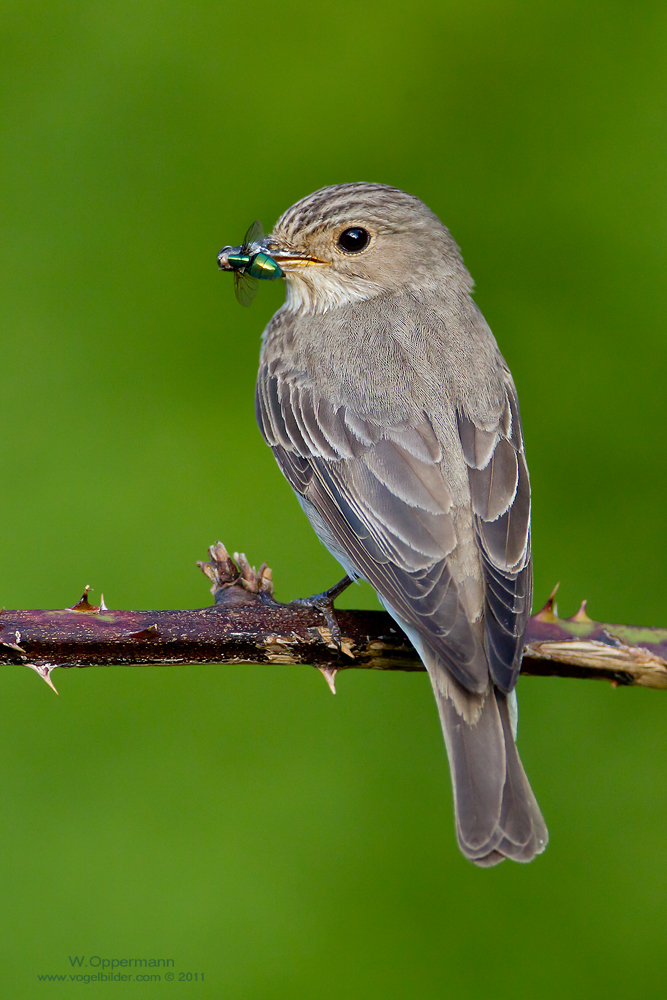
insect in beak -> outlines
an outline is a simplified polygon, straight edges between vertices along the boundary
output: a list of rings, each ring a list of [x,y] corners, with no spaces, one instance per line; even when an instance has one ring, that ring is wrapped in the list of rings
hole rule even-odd
[[[249,229],[241,246],[224,246],[217,257],[220,269],[234,272],[236,298],[244,306],[250,305],[256,293],[258,280],[274,280],[284,276],[284,272],[270,254],[266,252],[265,236],[260,222],[256,221]]]

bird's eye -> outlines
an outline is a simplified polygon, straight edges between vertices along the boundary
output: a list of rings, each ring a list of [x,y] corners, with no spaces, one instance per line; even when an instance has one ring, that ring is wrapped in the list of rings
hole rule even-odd
[[[338,246],[347,253],[358,253],[366,248],[370,240],[370,235],[366,229],[359,227],[353,227],[343,231],[338,238]]]

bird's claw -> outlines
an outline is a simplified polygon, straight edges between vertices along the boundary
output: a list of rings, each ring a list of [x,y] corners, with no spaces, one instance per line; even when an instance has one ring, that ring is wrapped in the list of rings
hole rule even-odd
[[[342,580],[332,587],[325,591],[307,598],[294,599],[290,604],[301,607],[313,608],[319,611],[324,617],[333,642],[341,651],[342,633],[335,614],[334,601],[353,581],[349,576],[345,576]]]

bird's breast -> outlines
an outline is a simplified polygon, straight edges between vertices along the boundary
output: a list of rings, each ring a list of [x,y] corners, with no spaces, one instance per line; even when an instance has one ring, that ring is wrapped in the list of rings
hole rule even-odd
[[[262,350],[262,363],[289,380],[298,379],[315,388],[334,406],[345,406],[367,419],[398,424],[410,423],[426,413],[435,425],[442,425],[444,434],[453,424],[457,405],[464,402],[468,413],[471,407],[486,415],[501,409],[504,402],[500,357],[495,341],[473,303],[458,305],[418,302],[413,297],[390,295],[334,309],[325,314],[294,314],[284,309],[276,313],[266,330]]]

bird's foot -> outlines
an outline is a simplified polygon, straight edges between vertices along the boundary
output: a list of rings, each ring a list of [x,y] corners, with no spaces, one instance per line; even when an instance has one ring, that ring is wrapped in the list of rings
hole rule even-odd
[[[296,599],[290,602],[291,605],[317,609],[324,617],[333,642],[341,650],[342,633],[335,614],[334,601],[353,581],[347,574],[342,580],[324,592],[305,598]]]

